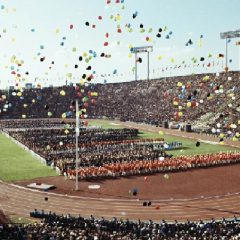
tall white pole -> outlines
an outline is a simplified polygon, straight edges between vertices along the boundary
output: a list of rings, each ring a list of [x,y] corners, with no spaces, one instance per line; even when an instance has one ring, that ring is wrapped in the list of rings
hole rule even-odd
[[[226,56],[225,61],[226,59],[225,66],[226,71],[228,71],[228,38],[226,38]]]
[[[149,65],[150,67],[149,62],[149,50],[147,53],[148,61],[147,65],[148,64],[147,68],[148,78],[147,77],[148,81],[150,77],[149,74],[150,69]]]
[[[137,81],[137,52],[135,52],[135,81]]]
[[[238,45],[237,46],[239,50],[239,67],[238,71],[240,71],[240,44]]]
[[[75,190],[78,191],[79,189],[78,175],[79,161],[78,143],[79,131],[79,110],[78,99],[76,99],[76,166],[75,170],[76,174],[75,173],[76,177],[76,183]]]

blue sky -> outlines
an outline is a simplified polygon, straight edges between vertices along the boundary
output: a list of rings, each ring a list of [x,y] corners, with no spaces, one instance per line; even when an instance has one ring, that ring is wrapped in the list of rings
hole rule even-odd
[[[95,78],[94,82],[107,82],[128,81],[134,79],[133,69],[135,59],[129,55],[129,45],[138,46],[153,45],[154,50],[150,57],[150,77],[153,78],[207,72],[221,72],[226,61],[217,57],[219,53],[225,54],[225,41],[220,39],[219,32],[240,29],[240,0],[204,0],[200,1],[192,0],[128,0],[118,3],[114,0],[109,5],[106,0],[1,0],[0,5],[0,88],[16,84],[23,85],[28,82],[45,85],[63,85],[65,81],[77,83],[81,80],[82,73],[94,74]],[[240,48],[235,45],[236,41],[240,39],[233,39],[229,44],[229,67],[233,70],[240,69]],[[146,79],[146,72],[147,64],[145,55],[138,56],[143,60],[138,65],[138,71],[139,79]],[[80,63],[79,58],[85,53],[89,53],[89,49],[98,55],[87,64],[84,57]],[[163,29],[161,38],[156,37],[159,28]],[[112,56],[109,58],[99,57],[102,52]],[[189,46],[184,46],[190,38],[194,44]],[[140,33],[140,24],[144,25],[145,33]],[[132,33],[127,31],[126,24],[132,29]],[[132,15],[137,11],[137,16],[134,20]],[[118,25],[123,33],[117,33]],[[84,22],[90,22],[90,27],[86,26]],[[40,57],[45,57],[44,62],[40,61]],[[91,70],[86,71],[87,66],[91,66]],[[146,41],[147,36],[153,41]],[[72,23],[74,29],[69,29]],[[104,35],[109,33],[109,39]],[[106,41],[110,44],[104,47]],[[204,56],[204,61],[198,61]],[[193,57],[197,62],[193,64]],[[92,28],[93,23],[97,28]],[[25,62],[18,66],[21,61]],[[151,27],[152,32],[148,32]],[[61,47],[61,42],[65,43]],[[20,73],[20,77],[15,76]],[[101,16],[102,20],[97,19]],[[206,66],[210,63],[210,67]]]

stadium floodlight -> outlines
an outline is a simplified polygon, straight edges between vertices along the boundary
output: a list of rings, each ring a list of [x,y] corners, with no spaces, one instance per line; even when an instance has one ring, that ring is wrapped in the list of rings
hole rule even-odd
[[[147,72],[148,76],[147,78],[149,81],[149,67],[150,69],[149,64],[149,53],[153,51],[153,46],[143,46],[141,47],[132,47],[130,50],[130,52],[135,54],[135,80],[137,80],[137,60],[138,62],[137,55],[139,53],[147,53],[148,57]]]
[[[79,161],[79,148],[78,144],[79,130],[79,108],[78,99],[76,99],[76,131],[75,129],[76,133],[76,164],[75,169],[76,173],[75,171],[76,183],[75,190],[78,191],[79,189],[78,175]]]
[[[220,33],[220,38],[222,39],[226,39],[226,63],[225,68],[227,72],[228,68],[228,40],[234,38],[239,38],[240,36],[240,29],[239,29],[235,31],[231,31],[225,32]]]

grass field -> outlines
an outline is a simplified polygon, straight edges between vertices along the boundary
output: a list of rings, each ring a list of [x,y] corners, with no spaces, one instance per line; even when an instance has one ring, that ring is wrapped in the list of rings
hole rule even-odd
[[[168,135],[164,134],[166,135],[162,136],[165,140],[165,141],[170,142],[177,141],[182,142],[183,146],[183,149],[181,150],[172,150],[167,152],[171,152],[174,156],[183,155],[192,155],[199,154],[214,153],[224,151],[231,151],[240,150],[229,146],[219,145],[210,144],[201,142],[199,147],[196,147],[196,141],[184,138]],[[158,133],[146,132],[142,132],[141,137],[148,138],[157,138],[161,137]]]
[[[1,133],[0,134],[0,179],[4,181],[14,181],[28,179],[33,179],[38,177],[53,176],[57,176],[56,171],[46,166],[36,159],[28,152],[23,149]]]
[[[184,138],[169,135],[165,134],[161,136],[157,133],[146,131],[141,131],[140,137],[145,138],[159,138],[163,137],[167,143],[168,142],[178,141],[183,143],[183,149],[181,150],[174,150],[168,151],[166,152],[171,152],[174,156],[183,155],[194,155],[198,154],[215,153],[223,151],[233,151],[238,150],[239,152],[239,149],[228,146],[221,145],[217,145],[205,143],[201,143],[199,147],[196,147],[196,141]],[[97,125],[101,126],[106,129],[109,128],[122,128],[122,126],[120,125],[114,125],[110,124],[110,122],[106,120],[107,121],[97,120],[93,120],[95,121],[90,121],[90,125]]]

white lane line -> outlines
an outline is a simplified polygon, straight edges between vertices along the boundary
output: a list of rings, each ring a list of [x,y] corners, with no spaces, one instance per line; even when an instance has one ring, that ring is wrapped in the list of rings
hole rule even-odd
[[[21,186],[13,184],[9,184],[10,186],[24,190],[28,191],[33,192],[44,194],[53,195],[65,198],[81,199],[94,200],[107,202],[111,201],[126,202],[134,202],[137,200],[135,199],[127,199],[109,198],[100,198],[88,197],[74,196],[63,194],[54,193],[48,192],[42,192],[38,190],[26,188],[26,187]],[[184,201],[182,202],[188,201],[192,201],[202,199],[200,200],[206,199],[221,198],[226,196],[227,197],[234,195],[240,195],[240,192],[235,192],[237,193],[233,193],[216,196],[201,197],[184,199],[176,199],[172,198],[168,199],[162,199],[156,200],[158,199],[152,199],[152,201],[161,202],[169,202]]]

